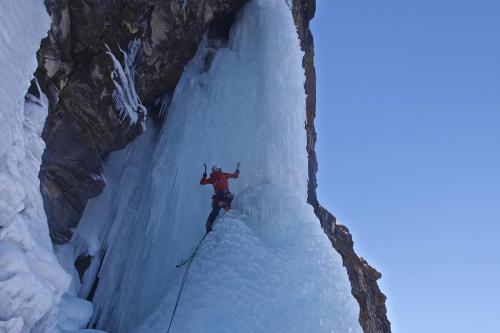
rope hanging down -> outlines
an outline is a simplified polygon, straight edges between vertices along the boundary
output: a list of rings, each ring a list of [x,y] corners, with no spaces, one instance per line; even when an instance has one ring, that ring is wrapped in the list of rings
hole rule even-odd
[[[175,267],[179,267],[182,266],[187,263],[186,269],[183,276],[180,287],[177,297],[173,312],[171,317],[167,332],[168,333],[170,332],[171,326],[181,297],[184,286],[187,279],[187,276],[192,262],[195,256],[203,241],[209,233],[205,233],[205,234],[190,257],[180,264]]]

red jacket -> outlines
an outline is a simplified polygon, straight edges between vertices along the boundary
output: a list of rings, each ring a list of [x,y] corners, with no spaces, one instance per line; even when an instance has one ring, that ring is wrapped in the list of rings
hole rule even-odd
[[[223,192],[221,191],[227,190],[228,192],[228,181],[226,181],[230,178],[238,178],[239,176],[239,170],[236,170],[235,173],[225,173],[221,171],[212,172],[207,180],[205,174],[200,181],[200,184],[203,185],[212,184],[216,193]]]

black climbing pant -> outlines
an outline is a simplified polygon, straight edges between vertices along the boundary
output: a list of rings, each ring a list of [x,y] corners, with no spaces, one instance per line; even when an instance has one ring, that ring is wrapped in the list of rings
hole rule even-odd
[[[207,233],[211,231],[213,224],[219,213],[222,208],[226,210],[230,209],[233,198],[233,194],[228,191],[223,191],[218,193],[217,193],[212,196],[212,210],[209,215],[207,219],[206,228]]]

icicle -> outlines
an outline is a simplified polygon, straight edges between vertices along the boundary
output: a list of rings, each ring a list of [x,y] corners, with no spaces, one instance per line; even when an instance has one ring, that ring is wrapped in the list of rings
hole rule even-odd
[[[159,109],[159,115],[164,118],[167,114],[172,101],[173,95],[172,93],[166,93],[156,99],[155,104]]]
[[[145,121],[147,113],[147,109],[143,106],[141,101],[135,90],[135,72],[133,65],[136,56],[140,47],[140,42],[136,40],[129,45],[129,50],[128,54],[120,48],[122,54],[124,59],[124,63],[123,67],[112,52],[106,43],[107,53],[111,58],[114,65],[114,69],[111,74],[115,89],[113,93],[113,99],[115,107],[119,114],[122,122],[128,121],[129,126],[135,124],[138,119],[138,114],[144,114],[144,119],[140,125],[145,129]]]

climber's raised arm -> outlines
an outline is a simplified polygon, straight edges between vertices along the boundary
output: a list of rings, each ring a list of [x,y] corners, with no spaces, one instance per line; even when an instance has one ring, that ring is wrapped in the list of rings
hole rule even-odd
[[[206,172],[204,172],[201,179],[200,180],[200,185],[214,184],[213,183],[213,181],[211,177],[207,178],[207,176]]]
[[[228,178],[238,178],[240,173],[239,168],[240,162],[238,162],[237,165],[237,167],[234,173],[223,173],[224,176]]]
[[[203,162],[204,168],[204,172],[200,181],[200,185],[214,184],[213,183],[212,177],[211,177],[207,179],[207,165],[204,163]]]

